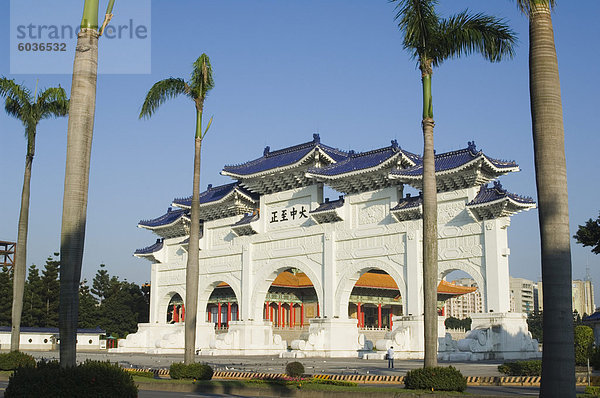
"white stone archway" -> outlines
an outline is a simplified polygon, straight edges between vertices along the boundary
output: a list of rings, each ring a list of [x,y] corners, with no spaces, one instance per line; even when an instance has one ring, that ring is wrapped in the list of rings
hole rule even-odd
[[[209,298],[216,287],[223,282],[230,286],[236,296],[238,308],[240,308],[241,302],[241,288],[239,280],[229,274],[216,274],[212,275],[206,275],[205,278],[201,278],[199,287],[198,308],[198,321],[203,323],[206,318],[206,310]]]
[[[168,293],[162,295],[158,303],[158,317],[159,323],[163,324],[167,323],[167,310],[170,302],[173,297],[177,294],[185,301],[185,293],[183,289],[177,288],[168,291]]]
[[[376,259],[370,259],[354,263],[350,266],[340,275],[338,284],[335,295],[336,311],[335,315],[343,319],[348,319],[348,305],[351,293],[356,283],[361,276],[367,272],[375,269],[384,271],[392,277],[400,292],[402,305],[402,310],[404,314],[406,310],[406,284],[402,275],[403,270],[396,264]]]
[[[322,314],[323,292],[321,279],[312,269],[309,265],[297,258],[288,258],[284,259],[273,260],[262,266],[260,271],[255,275],[254,279],[256,283],[251,296],[250,319],[258,320],[262,320],[263,316],[262,313],[267,293],[272,283],[282,271],[291,268],[295,268],[306,274],[311,281],[316,293],[319,307]]]
[[[483,312],[487,312],[488,305],[487,300],[487,294],[485,280],[480,268],[473,265],[465,261],[455,260],[457,261],[442,262],[438,263],[438,274],[440,280],[453,271],[461,271],[466,273],[475,280],[478,286],[482,301]]]

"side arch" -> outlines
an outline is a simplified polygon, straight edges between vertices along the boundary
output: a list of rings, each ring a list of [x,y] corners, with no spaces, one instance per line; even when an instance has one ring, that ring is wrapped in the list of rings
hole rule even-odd
[[[401,294],[402,310],[404,314],[406,310],[406,284],[402,275],[403,270],[396,265],[382,260],[372,259],[357,262],[352,264],[340,275],[335,297],[336,307],[336,311],[335,315],[343,319],[348,319],[348,305],[351,293],[356,283],[361,276],[367,272],[375,269],[384,271],[392,277],[398,288]]]
[[[212,274],[201,277],[199,285],[198,310],[198,322],[201,323],[206,319],[206,310],[209,298],[216,287],[223,282],[228,284],[233,291],[236,297],[238,308],[240,308],[241,302],[241,290],[240,281],[233,275],[229,273],[225,273],[221,274]]]
[[[177,294],[184,299],[185,295],[185,289],[179,287],[175,287],[165,293],[161,295],[158,301],[158,323],[165,324],[167,323],[167,309],[172,298]]]
[[[271,285],[278,275],[283,271],[290,268],[295,268],[306,274],[311,281],[316,292],[319,308],[322,314],[323,292],[321,279],[308,264],[296,258],[292,259],[288,258],[269,261],[266,265],[261,266],[261,270],[254,276],[255,283],[252,292],[250,304],[249,318],[256,320],[262,320],[263,315],[262,313],[267,293]]]
[[[455,260],[457,261],[439,262],[438,265],[439,279],[442,279],[451,272],[458,270],[466,273],[474,279],[478,286],[482,301],[483,311],[487,312],[488,305],[487,300],[487,288],[485,283],[485,279],[481,272],[481,269],[465,261]]]

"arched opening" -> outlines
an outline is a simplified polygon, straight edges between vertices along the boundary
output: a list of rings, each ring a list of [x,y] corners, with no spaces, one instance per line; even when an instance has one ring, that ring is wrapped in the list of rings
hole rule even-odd
[[[310,318],[320,317],[320,311],[317,293],[310,278],[304,273],[295,268],[289,268],[281,271],[273,281],[270,286],[266,294],[263,312],[263,319],[272,322],[273,326],[276,330],[289,329],[300,329],[308,326]]]
[[[167,307],[166,316],[166,322],[169,324],[179,323],[185,321],[185,307],[184,302],[182,298],[178,293],[174,293],[171,297]]]
[[[357,319],[357,326],[362,329],[392,329],[393,323],[392,317],[402,315],[403,311],[403,303],[401,293],[395,281],[387,272],[377,269],[371,269],[360,276],[354,285],[349,297],[348,308],[348,317]]]
[[[440,282],[438,288],[438,314],[445,317],[447,321],[446,324],[447,328],[453,330],[470,330],[470,316],[474,313],[481,313],[485,312],[485,304],[479,281],[470,274],[463,270],[455,269],[446,269],[440,273]]]
[[[214,323],[216,331],[229,329],[229,322],[239,320],[239,307],[237,298],[235,293],[231,286],[224,282],[219,282],[214,288],[207,301],[206,307],[205,322]]]

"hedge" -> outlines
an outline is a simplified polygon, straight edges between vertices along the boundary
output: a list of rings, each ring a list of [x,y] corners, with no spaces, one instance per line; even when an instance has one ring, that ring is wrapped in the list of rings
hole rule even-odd
[[[0,370],[10,371],[15,370],[20,367],[34,367],[36,363],[34,357],[30,355],[18,351],[14,351],[8,353],[0,354]]]
[[[183,363],[173,363],[170,368],[169,374],[172,379],[186,379],[207,380],[211,380],[213,375],[213,369],[209,365],[198,363],[194,363],[187,365]]]
[[[300,377],[304,374],[305,370],[304,366],[300,362],[294,361],[295,362],[291,362],[286,365],[286,374],[291,377]]]
[[[498,366],[498,371],[509,376],[541,376],[542,363],[541,360],[531,360],[527,361],[523,361],[507,362],[503,364]]]
[[[117,365],[106,362],[88,361],[75,367],[61,368],[57,361],[47,363],[41,362],[35,367],[25,367],[16,369],[9,379],[9,383],[4,393],[4,398],[23,397],[34,397],[57,398],[65,397],[84,398],[111,398],[115,397],[130,398],[137,397],[138,390],[130,374]]]
[[[444,391],[456,391],[461,392],[465,390],[467,386],[466,378],[462,375],[460,371],[450,365],[449,367],[428,367],[416,369],[408,372],[405,378],[405,388],[419,390]]]

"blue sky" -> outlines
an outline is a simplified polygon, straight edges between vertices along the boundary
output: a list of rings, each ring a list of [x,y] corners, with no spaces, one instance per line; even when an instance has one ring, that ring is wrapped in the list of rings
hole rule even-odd
[[[150,281],[150,263],[131,257],[134,250],[154,243],[155,235],[136,227],[138,220],[161,216],[174,198],[190,195],[193,157],[194,107],[185,97],[167,102],[151,120],[137,120],[145,92],[158,80],[171,76],[189,78],[192,62],[204,51],[211,57],[216,85],[206,101],[205,111],[215,119],[203,148],[201,187],[230,181],[218,173],[225,164],[235,164],[261,156],[266,144],[275,149],[311,140],[313,132],[319,132],[323,143],[343,149],[367,150],[388,145],[395,138],[403,148],[418,153],[422,152],[420,75],[408,53],[402,49],[401,36],[394,22],[394,6],[384,0],[261,0],[153,0],[151,11],[151,74],[107,74],[99,75],[83,276],[91,280],[100,263],[106,263],[109,273],[138,282]],[[523,171],[500,178],[505,188],[516,193],[535,197],[535,189],[528,84],[528,23],[511,1],[452,1],[441,1],[438,10],[444,17],[467,8],[503,17],[520,36],[514,59],[492,65],[477,55],[447,62],[434,71],[433,84],[436,150],[440,152],[461,148],[471,139],[490,156],[517,161]],[[572,232],[600,210],[598,180],[600,132],[594,116],[598,110],[600,47],[599,1],[595,0],[562,1],[553,14],[563,99]],[[42,265],[46,257],[59,249],[67,123],[67,118],[40,122],[32,181],[28,264]],[[22,125],[0,111],[0,240],[16,240],[25,150]],[[539,242],[536,210],[514,216],[509,231],[511,275],[536,280],[540,277]],[[9,4],[0,2],[4,22],[0,26],[0,74],[33,88],[38,77],[41,88],[59,84],[70,91],[69,75],[10,75]],[[588,262],[594,281],[600,282],[600,258],[573,242],[573,276],[582,279]],[[144,14],[127,1],[116,0],[113,24],[123,23]],[[72,15],[78,24],[81,11],[71,11],[71,1],[56,3],[47,20]],[[101,64],[118,61],[113,42],[100,39]]]

